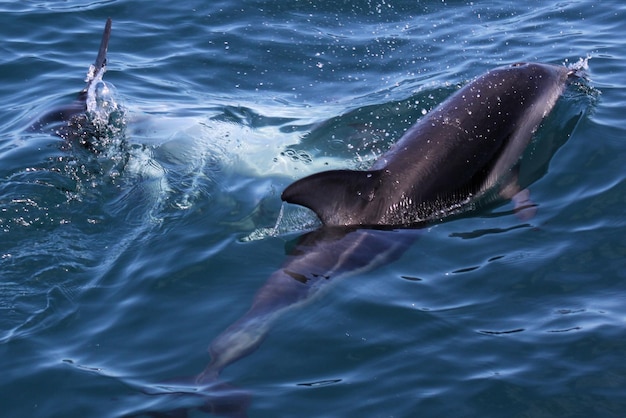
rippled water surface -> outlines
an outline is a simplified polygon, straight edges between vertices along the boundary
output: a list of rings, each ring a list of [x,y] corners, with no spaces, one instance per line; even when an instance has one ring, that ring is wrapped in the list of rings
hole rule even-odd
[[[620,417],[626,415],[626,216],[626,123],[623,116],[626,103],[626,7],[620,1],[472,1],[217,1],[153,2],[114,1],[0,2],[0,98],[0,409],[6,417],[212,416],[206,396],[232,396],[251,417],[575,416]],[[529,190],[538,212],[528,221],[518,219],[510,202],[430,226],[416,233],[415,241],[396,262],[328,283],[313,301],[278,316],[259,350],[224,369],[219,388],[203,388],[193,381],[211,359],[206,349],[213,339],[246,312],[255,293],[281,264],[295,239],[318,224],[311,212],[281,205],[280,192],[295,179],[330,168],[368,168],[407,128],[460,87],[491,68],[520,61],[568,64],[589,57],[589,83],[569,89],[539,131],[531,154],[541,154],[552,137],[560,145]],[[110,89],[107,103],[118,107],[105,122],[106,136],[89,150],[77,140],[27,128],[45,112],[74,100],[96,55],[106,18],[114,20],[105,79]]]

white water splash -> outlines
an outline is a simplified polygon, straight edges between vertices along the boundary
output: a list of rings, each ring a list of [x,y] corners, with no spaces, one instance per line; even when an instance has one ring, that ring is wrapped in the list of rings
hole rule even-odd
[[[579,58],[575,63],[570,63],[566,60],[564,64],[568,69],[581,76],[584,77],[586,76],[586,73],[589,69],[588,61],[592,58],[589,54],[586,58]]]
[[[102,79],[106,70],[106,65],[98,70],[91,64],[85,80],[88,84],[86,102],[86,111],[89,118],[96,128],[103,128],[109,126],[112,113],[121,110],[114,97],[113,88]]]

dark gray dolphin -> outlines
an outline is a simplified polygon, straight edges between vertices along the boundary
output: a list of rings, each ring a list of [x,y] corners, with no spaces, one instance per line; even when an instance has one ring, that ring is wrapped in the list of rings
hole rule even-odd
[[[476,207],[482,199],[509,198],[521,189],[516,183],[520,158],[542,120],[551,111],[570,78],[578,75],[577,71],[552,65],[520,63],[492,70],[466,85],[409,129],[391,150],[382,155],[369,171],[336,170],[318,173],[294,182],[281,194],[284,201],[305,206],[313,210],[323,223],[322,227],[301,237],[288,251],[288,255],[282,266],[274,272],[256,294],[248,311],[213,340],[208,349],[212,360],[194,382],[201,388],[193,394],[204,396],[202,409],[220,415],[235,417],[245,416],[250,400],[248,395],[219,380],[222,369],[259,348],[273,321],[284,311],[310,299],[324,283],[337,277],[357,274],[397,259],[416,239],[415,227]]]
[[[577,75],[577,71],[561,66],[533,63],[519,63],[495,69],[479,77],[461,89],[409,129],[389,151],[381,156],[370,171],[337,170],[318,173],[294,182],[282,193],[282,200],[312,209],[326,226],[411,226],[471,209],[491,192],[504,198],[511,198],[520,190],[515,183],[518,162],[543,118],[550,112],[564,89],[569,78]]]
[[[70,104],[56,108],[39,117],[35,122],[30,125],[29,130],[34,131],[41,131],[49,129],[65,139],[72,131],[71,127],[75,127],[79,128],[85,123],[87,108],[87,100],[90,95],[94,98],[96,85],[101,80],[106,68],[108,46],[111,32],[112,20],[108,18],[105,25],[98,53],[95,62],[91,65],[87,74],[86,83],[85,87],[80,91],[77,98]]]

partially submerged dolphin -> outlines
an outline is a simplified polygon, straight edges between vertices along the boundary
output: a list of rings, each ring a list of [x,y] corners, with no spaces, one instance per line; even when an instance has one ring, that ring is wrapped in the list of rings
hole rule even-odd
[[[411,127],[389,151],[380,157],[370,171],[335,170],[315,174],[291,184],[282,194],[283,201],[302,205],[313,210],[326,226],[364,226],[407,227],[470,209],[490,192],[506,199],[513,197],[520,189],[516,184],[517,163],[543,118],[549,113],[562,93],[569,78],[576,75],[577,71],[566,67],[534,63],[519,63],[489,71],[464,87]]]
[[[543,119],[551,111],[571,78],[580,77],[580,70],[558,66],[534,63],[519,63],[489,71],[466,85],[410,128],[390,150],[381,156],[370,171],[337,170],[318,173],[294,182],[282,194],[282,200],[312,209],[323,223],[322,227],[302,237],[290,253],[281,268],[274,272],[256,295],[248,312],[213,340],[209,348],[211,362],[197,378],[196,383],[208,386],[206,410],[231,416],[244,416],[248,398],[235,396],[230,392],[221,398],[219,393],[224,386],[216,380],[224,368],[255,350],[262,342],[272,321],[283,311],[310,298],[322,283],[341,275],[354,274],[394,260],[416,239],[412,228],[478,207],[482,202],[511,198],[522,189],[517,183],[517,170],[523,153]]]
[[[34,131],[41,131],[51,129],[55,134],[67,140],[69,136],[80,135],[80,131],[86,128],[87,123],[88,100],[97,98],[98,92],[98,88],[102,86],[102,77],[106,70],[108,44],[110,39],[112,22],[111,18],[108,18],[105,25],[97,57],[94,63],[90,67],[87,74],[85,87],[79,93],[77,98],[71,104],[59,107],[47,112],[30,125],[29,130]],[[89,146],[86,142],[84,145]]]

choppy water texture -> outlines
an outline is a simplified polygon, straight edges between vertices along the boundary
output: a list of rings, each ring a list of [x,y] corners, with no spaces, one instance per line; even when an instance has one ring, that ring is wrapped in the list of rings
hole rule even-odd
[[[316,224],[312,214],[286,207],[277,229],[281,190],[296,178],[328,168],[365,168],[412,123],[474,77],[494,67],[522,60],[564,64],[589,56],[589,90],[569,92],[539,132],[534,153],[541,153],[542,138],[565,137],[544,174],[530,188],[539,211],[531,221],[519,221],[509,203],[426,228],[400,260],[379,269],[331,283],[317,299],[280,317],[259,351],[224,370],[223,379],[250,394],[249,417],[331,416],[408,417],[418,416],[617,417],[626,415],[626,222],[625,61],[626,7],[619,1],[506,2],[414,1],[139,2],[141,1],[1,2],[0,113],[0,411],[7,417],[115,417],[187,407],[190,416],[207,416],[186,377],[198,374],[210,360],[206,349],[211,340],[246,311],[255,292],[282,262],[289,242]],[[74,100],[95,57],[106,17],[114,19],[106,78],[121,115],[97,153],[48,133],[27,131],[29,124],[48,109]],[[564,126],[559,110],[571,106],[586,110],[577,124]]]

